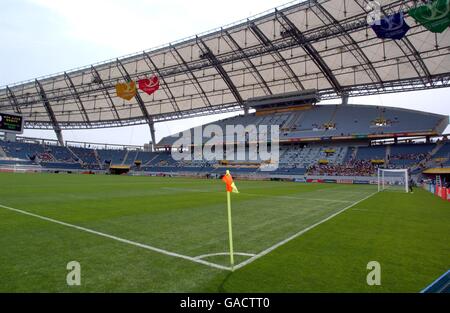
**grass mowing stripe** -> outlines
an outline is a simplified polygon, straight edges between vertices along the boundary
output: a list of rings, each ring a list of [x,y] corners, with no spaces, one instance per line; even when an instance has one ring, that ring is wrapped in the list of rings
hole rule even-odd
[[[183,259],[215,268],[223,270],[231,270],[231,268],[199,259],[180,254],[162,249],[122,238],[93,230],[87,228],[64,222],[43,216],[32,213],[22,210],[6,206],[0,204],[0,207],[12,211],[47,221],[76,229],[100,236],[115,240],[124,243],[132,245],[149,250],[162,254]]]
[[[448,255],[450,204],[422,190],[415,190],[414,195],[388,192],[379,193],[330,220],[279,247],[257,260],[233,273],[155,252],[0,208],[0,291],[9,292],[418,292],[448,269]],[[223,183],[219,180],[181,180],[173,178],[78,175],[12,174],[0,173],[0,204],[32,213],[196,258],[208,253],[219,254],[202,259],[223,266],[229,266],[225,200],[223,196]],[[258,253],[337,212],[377,190],[374,186],[352,185],[300,184],[289,182],[254,182],[237,180],[241,193],[233,198],[233,222],[235,226],[235,251],[245,253]],[[66,285],[66,262],[76,259],[83,267],[83,284],[75,288]],[[366,263],[376,259],[383,267],[383,285],[376,287],[366,285]],[[276,196],[352,201],[347,203],[282,198]],[[253,256],[236,255],[237,265]],[[246,196],[247,192],[261,196]]]
[[[364,201],[375,195],[379,191],[376,191],[364,198],[350,205],[320,221],[304,229],[284,240],[279,242],[278,243],[259,253],[247,260],[235,266],[234,269],[235,270],[239,269],[251,263],[269,253],[279,247],[296,238],[312,229],[325,222],[329,220],[343,212]]]
[[[321,201],[328,202],[353,203],[354,202],[349,200],[327,199],[320,198],[298,197],[294,196],[274,195],[269,195],[265,197],[272,197],[288,199],[301,200]],[[214,190],[196,189],[188,188],[190,189],[185,189],[170,187],[162,187],[162,189],[169,190],[177,191],[185,193],[185,192],[214,193],[218,193],[223,194],[223,192],[221,191]],[[260,197],[266,195],[260,194],[256,194],[252,193],[242,192],[243,195],[255,196]]]
[[[301,197],[292,196],[274,195],[270,195],[265,197],[273,197],[285,199],[304,200],[319,201],[330,202],[349,203],[353,203],[353,201],[345,200],[324,199],[322,197],[321,199],[317,198]],[[255,196],[259,197],[264,196],[266,195],[259,194],[245,193],[245,195]]]

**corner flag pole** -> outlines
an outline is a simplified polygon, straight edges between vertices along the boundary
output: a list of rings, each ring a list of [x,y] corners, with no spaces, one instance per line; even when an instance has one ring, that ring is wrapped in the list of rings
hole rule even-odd
[[[231,207],[231,202],[230,191],[227,191],[227,200],[228,218],[228,222],[229,238],[230,258],[230,260],[232,271],[234,270],[234,258],[233,243],[232,226]]]
[[[231,192],[238,193],[240,193],[239,192],[234,182],[229,170],[226,170],[226,174],[222,177],[222,180],[226,183],[227,201],[228,221],[229,243],[231,270],[234,271],[234,261],[233,240],[232,227],[231,206]]]

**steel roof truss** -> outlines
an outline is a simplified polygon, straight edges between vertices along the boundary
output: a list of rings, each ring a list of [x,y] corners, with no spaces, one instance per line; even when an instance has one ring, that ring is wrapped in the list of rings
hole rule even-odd
[[[303,90],[305,89],[303,85],[298,77],[287,62],[287,60],[283,57],[279,51],[274,45],[270,39],[264,34],[254,22],[249,22],[249,28],[262,44],[264,44],[268,49],[268,50],[275,60],[280,66],[292,82],[297,88],[299,90]]]
[[[203,101],[205,105],[209,106],[210,107],[212,106],[207,95],[206,94],[202,86],[185,60],[174,46],[170,46],[170,50],[174,58],[178,63],[183,65],[186,69],[192,79],[194,80],[195,84],[193,84]],[[179,59],[180,61],[177,60]]]
[[[145,61],[150,70],[154,70],[157,72],[159,79],[161,79],[164,84],[166,88],[162,88],[164,91],[172,106],[174,110],[177,114],[180,114],[181,110],[179,108],[177,104],[174,96],[160,69],[158,68],[148,53],[144,51],[143,53],[145,57]],[[150,65],[148,62],[151,62],[151,67]]]
[[[232,49],[237,49],[242,56],[243,60],[243,62],[246,66],[247,68],[256,80],[264,90],[268,96],[273,94],[267,83],[258,70],[254,64],[243,49],[242,48],[231,35],[227,30],[223,30],[223,32],[226,36],[223,38]]]
[[[201,38],[197,37],[197,44],[202,52],[202,58],[208,59],[215,68],[226,84],[235,98],[237,102],[240,106],[246,110],[243,99],[240,94],[235,85],[219,61],[209,48],[204,42]]]
[[[304,40],[304,36],[300,30],[296,26],[285,14],[279,11],[276,11],[275,15],[281,26],[285,29],[287,33],[295,39],[303,48],[308,55],[318,67],[322,71],[332,87],[334,88],[337,94],[340,94],[342,88],[340,84],[334,75],[329,67],[320,55],[318,51],[314,48],[312,44]],[[278,19],[278,16],[281,16],[282,20],[287,24],[288,28]]]
[[[21,114],[21,110],[16,97],[12,90],[7,86],[6,88],[7,94],[8,97],[11,104],[11,106],[15,112]]]
[[[83,119],[90,125],[90,120],[83,103],[72,80],[69,75],[65,72],[64,73],[64,79],[67,85],[71,90],[73,97],[77,103],[78,109],[81,111]]]
[[[343,27],[338,20],[335,19],[319,2],[315,1],[314,5],[310,6],[311,11],[321,20],[323,24],[328,26],[330,28],[336,28],[341,32],[341,36],[337,37],[347,49],[355,58],[358,62],[360,66],[364,69],[371,80],[376,83],[382,83],[383,82],[377,71],[371,62],[364,53],[361,48]]]
[[[106,97],[105,98],[109,103],[111,110],[111,111],[116,118],[121,122],[121,120],[116,107],[108,90],[108,89],[104,83],[103,79],[100,76],[98,72],[94,66],[91,66],[91,72],[93,75],[96,83],[100,84],[102,88],[101,89],[102,94]]]

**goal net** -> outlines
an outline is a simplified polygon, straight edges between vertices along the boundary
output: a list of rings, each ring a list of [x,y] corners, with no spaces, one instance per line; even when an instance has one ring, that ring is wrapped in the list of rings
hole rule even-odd
[[[408,169],[382,169],[378,168],[378,191],[388,190],[405,192],[409,192],[409,185],[408,187],[409,182]]]

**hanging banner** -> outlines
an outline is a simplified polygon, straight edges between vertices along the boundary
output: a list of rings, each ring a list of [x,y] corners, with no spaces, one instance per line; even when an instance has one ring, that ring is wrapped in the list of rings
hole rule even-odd
[[[149,95],[153,94],[154,92],[158,90],[160,86],[159,84],[159,80],[157,76],[153,76],[149,79],[142,79],[138,81],[138,88],[143,91]]]
[[[450,0],[436,0],[431,3],[414,8],[408,11],[408,14],[430,31],[436,33],[441,33],[450,26]]]
[[[132,81],[128,83],[120,83],[116,84],[116,92],[117,96],[126,100],[131,100],[136,94],[136,85],[134,81]]]
[[[406,34],[409,31],[410,27],[405,21],[403,12],[399,12],[392,15],[386,16],[370,25],[373,30],[376,34],[378,38],[384,39],[388,39],[401,40]]]

